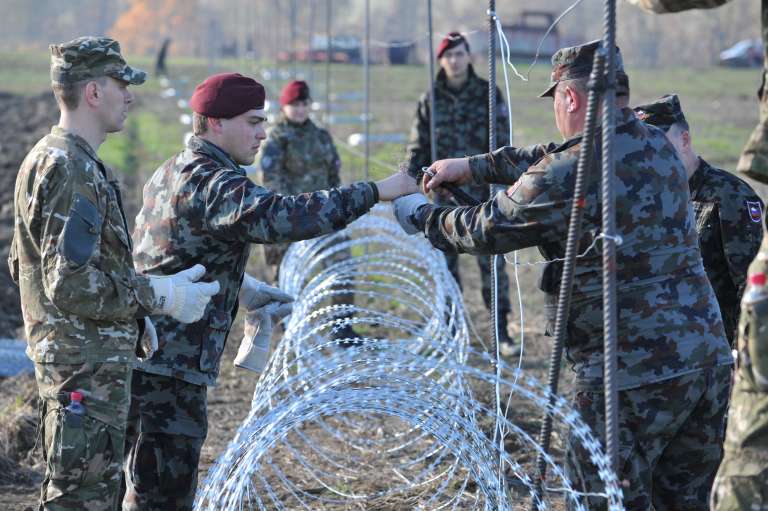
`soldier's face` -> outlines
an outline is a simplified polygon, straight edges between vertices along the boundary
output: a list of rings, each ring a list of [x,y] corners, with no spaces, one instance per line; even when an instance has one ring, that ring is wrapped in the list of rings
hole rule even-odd
[[[310,104],[308,100],[298,100],[283,106],[282,109],[285,116],[289,121],[300,124],[304,122],[309,118]]]
[[[252,109],[231,119],[220,119],[220,136],[219,141],[222,148],[240,165],[252,165],[261,143],[266,137],[265,125],[266,117],[264,110]]]
[[[130,108],[134,99],[134,95],[129,89],[129,83],[109,77],[107,77],[103,84],[99,84],[100,103],[98,109],[99,117],[106,133],[112,133],[122,130]]]
[[[462,44],[454,48],[445,51],[439,60],[439,63],[441,67],[445,72],[448,78],[456,78],[464,76],[468,72],[468,68],[470,63],[470,55],[465,46]]]

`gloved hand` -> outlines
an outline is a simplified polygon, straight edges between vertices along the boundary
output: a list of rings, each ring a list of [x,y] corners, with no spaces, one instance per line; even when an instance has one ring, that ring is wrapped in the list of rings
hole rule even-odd
[[[398,198],[393,201],[394,209],[394,213],[397,220],[406,233],[410,235],[418,233],[422,230],[415,224],[415,214],[419,208],[430,203],[426,197],[420,193],[415,193]]]
[[[273,326],[283,318],[291,313],[293,304],[274,301],[260,308],[247,312],[245,320],[244,335],[234,362],[235,366],[261,373],[267,365],[270,349]]]
[[[158,349],[159,346],[157,332],[152,322],[149,317],[144,317],[144,329],[142,337],[138,341],[138,350],[141,354],[138,358],[142,361],[149,360]]]
[[[197,264],[192,267],[172,275],[166,276],[148,276],[156,298],[155,307],[152,312],[158,314],[166,314],[183,323],[192,323],[201,319],[207,305],[210,301],[211,297],[219,292],[220,288],[218,281],[208,282],[196,282],[205,275],[206,270],[203,265]]]
[[[266,284],[245,273],[240,293],[240,302],[246,311],[253,311],[262,307],[271,302],[276,302],[285,303],[292,302],[294,298],[280,289]]]

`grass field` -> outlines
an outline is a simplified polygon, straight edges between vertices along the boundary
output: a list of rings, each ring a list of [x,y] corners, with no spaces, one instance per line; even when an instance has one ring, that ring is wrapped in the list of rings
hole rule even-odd
[[[669,92],[678,93],[691,126],[695,146],[706,160],[728,169],[734,167],[741,149],[757,119],[755,92],[759,84],[759,71],[718,68],[698,69],[629,69],[633,103],[643,103]],[[158,80],[150,78],[145,85],[135,88],[139,103],[130,121],[138,134],[140,149],[121,139],[129,138],[131,129],[111,137],[102,149],[105,160],[122,170],[131,171],[126,165],[126,152],[133,152],[140,157],[137,168],[145,172],[153,168],[176,149],[183,134],[188,128],[177,121],[184,111],[175,107],[170,100],[159,101],[162,88]],[[371,81],[370,97],[372,116],[371,133],[408,133],[416,102],[428,86],[427,66],[373,66],[370,71]],[[549,80],[549,65],[540,63],[531,70],[529,82],[510,78],[511,101],[515,146],[560,139],[553,122],[550,100],[535,97]],[[31,95],[48,89],[48,56],[41,53],[0,53],[0,91]],[[180,94],[188,94],[208,73],[207,62],[199,59],[172,58],[168,65]],[[331,69],[331,92],[337,94],[362,91],[363,70],[361,66],[333,65]],[[283,81],[261,80],[261,70],[275,68],[269,63],[248,61],[222,60],[217,62],[217,71],[238,71],[255,76],[268,87],[268,99],[275,100]],[[404,144],[374,144],[371,149],[372,158],[392,166],[397,165],[405,156]],[[317,64],[310,69],[301,65],[298,70],[307,78],[314,77],[311,84],[316,101],[325,98],[325,65]],[[341,148],[347,178],[362,178],[362,160]],[[342,142],[351,133],[364,131],[361,125],[337,125],[332,128],[333,134]],[[339,102],[344,111],[340,114],[353,115],[362,113],[362,100]],[[152,59],[146,57],[129,59],[138,67],[152,70]],[[372,163],[369,171],[374,178],[384,175],[388,170]],[[476,59],[478,74],[488,75],[481,59]],[[499,66],[497,83],[504,90],[503,74]],[[529,63],[519,62],[520,72],[524,75]]]

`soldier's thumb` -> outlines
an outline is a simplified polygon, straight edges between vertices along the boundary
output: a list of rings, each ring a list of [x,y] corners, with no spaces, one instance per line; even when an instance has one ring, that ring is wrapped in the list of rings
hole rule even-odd
[[[204,276],[206,272],[206,268],[201,264],[197,264],[189,268],[178,273],[177,276],[183,281],[191,282],[195,282]]]

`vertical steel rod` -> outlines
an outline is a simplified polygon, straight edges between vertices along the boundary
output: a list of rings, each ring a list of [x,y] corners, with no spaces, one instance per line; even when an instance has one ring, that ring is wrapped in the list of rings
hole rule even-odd
[[[370,141],[370,63],[369,59],[370,39],[370,0],[365,0],[365,31],[363,55],[364,77],[364,103],[365,147],[364,178],[366,182],[369,178]]]
[[[433,45],[432,0],[427,0],[428,34],[428,45],[429,51],[428,55],[429,65],[430,87],[429,94],[429,106],[430,156],[431,159],[430,164],[437,160],[437,145],[435,123],[435,58]]]

